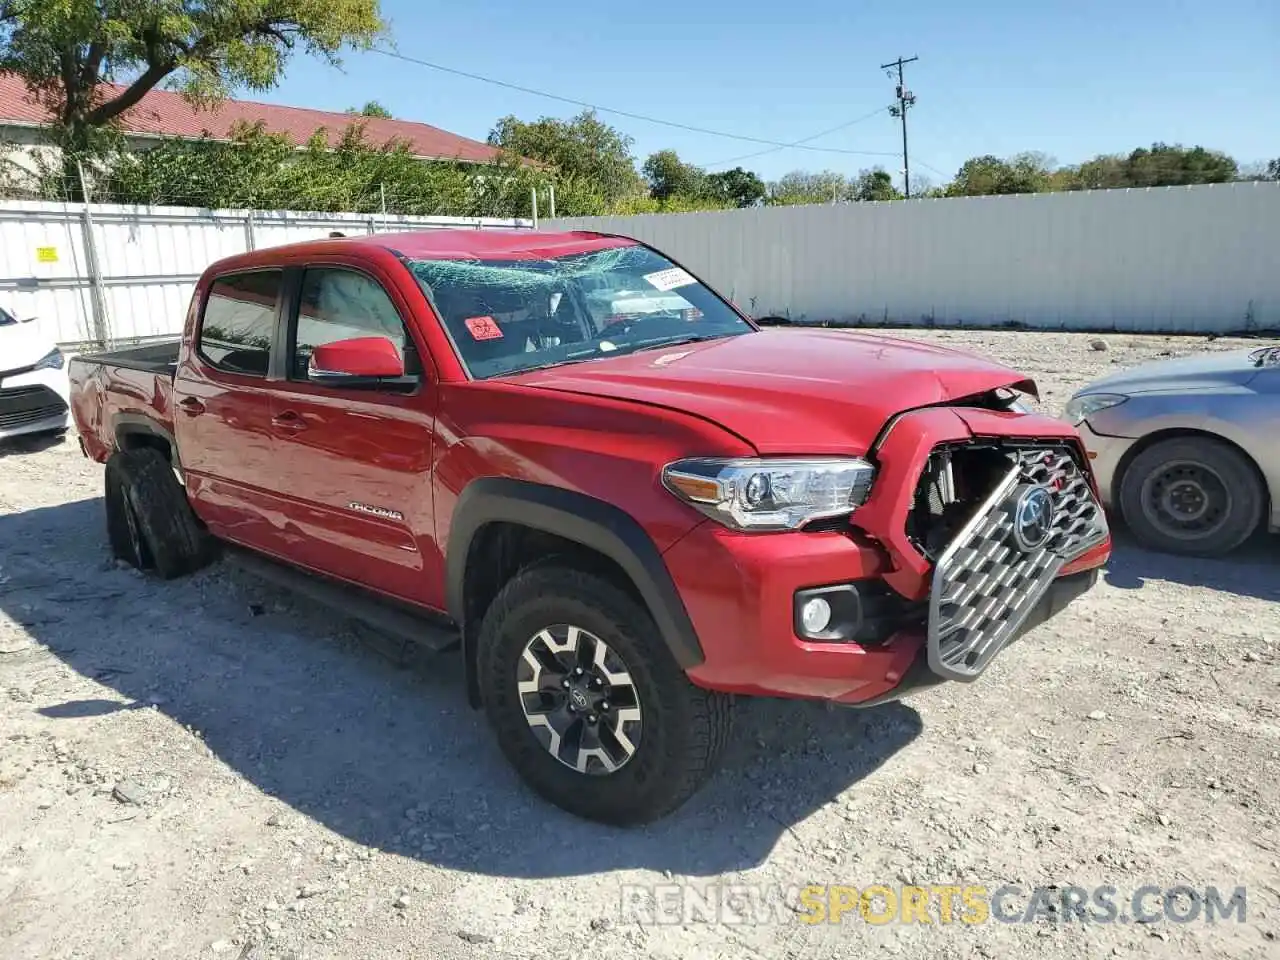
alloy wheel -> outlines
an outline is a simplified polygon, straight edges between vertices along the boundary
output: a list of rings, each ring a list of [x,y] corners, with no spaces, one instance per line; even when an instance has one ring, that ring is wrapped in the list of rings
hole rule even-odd
[[[527,642],[517,666],[517,691],[526,721],[538,742],[558,761],[579,773],[601,776],[614,773],[631,760],[640,744],[642,725],[640,702],[630,671],[617,653],[597,636],[577,626],[561,624],[542,629]]]

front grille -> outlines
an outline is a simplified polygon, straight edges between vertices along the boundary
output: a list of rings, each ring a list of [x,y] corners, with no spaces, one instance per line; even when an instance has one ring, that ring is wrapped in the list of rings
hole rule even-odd
[[[1064,565],[1104,540],[1108,533],[1106,519],[1072,450],[1063,444],[986,448],[1003,460],[1006,470],[983,501],[960,506],[969,519],[936,559],[930,598],[928,652],[931,669],[949,679],[972,680],[981,674],[1000,649],[1013,638]],[[1043,525],[1036,524],[1036,506],[1044,506]]]
[[[38,424],[66,413],[68,407],[55,392],[44,386],[33,385],[4,389],[0,389],[0,430],[10,430]]]

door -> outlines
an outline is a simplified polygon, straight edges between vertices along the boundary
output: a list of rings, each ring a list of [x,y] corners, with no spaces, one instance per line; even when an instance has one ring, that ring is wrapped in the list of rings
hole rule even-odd
[[[272,477],[283,520],[276,549],[288,558],[309,567],[417,603],[437,608],[444,607],[442,557],[434,545],[430,471],[436,387],[424,373],[419,344],[415,344],[395,300],[377,279],[352,267],[326,266],[304,269],[285,339],[285,379],[273,383],[272,432],[276,442]],[[312,348],[342,339],[384,335],[396,345],[410,374],[418,374],[416,388],[344,388],[311,383],[306,374]]]
[[[1280,354],[1260,351],[1254,354],[1262,365],[1259,374],[1248,384],[1254,396],[1242,425],[1247,437],[1246,449],[1260,465],[1268,486],[1272,512],[1269,520],[1271,528],[1280,530],[1280,444],[1275,443],[1280,434]]]
[[[216,535],[252,547],[262,547],[270,538],[271,525],[272,411],[268,374],[283,290],[283,271],[277,269],[233,273],[216,278],[203,302],[192,307],[201,311],[193,335],[193,349],[188,350],[175,375],[173,422],[184,478],[199,515]]]

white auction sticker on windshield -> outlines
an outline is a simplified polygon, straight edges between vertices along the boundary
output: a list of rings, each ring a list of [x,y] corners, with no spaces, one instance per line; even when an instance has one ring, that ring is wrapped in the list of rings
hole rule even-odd
[[[651,285],[661,291],[667,291],[692,284],[696,282],[695,278],[683,269],[677,267],[645,275],[644,279]]]

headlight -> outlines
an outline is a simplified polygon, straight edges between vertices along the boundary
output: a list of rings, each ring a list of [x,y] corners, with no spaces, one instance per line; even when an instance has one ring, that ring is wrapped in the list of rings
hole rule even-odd
[[[1124,395],[1100,393],[1074,397],[1066,404],[1063,415],[1071,424],[1077,426],[1092,414],[1105,409],[1119,405],[1130,399]]]
[[[65,360],[63,355],[56,347],[33,365],[33,369],[60,369],[64,366]]]
[[[816,457],[791,459],[688,459],[667,465],[661,475],[665,488],[709,517],[733,529],[752,531],[795,530],[814,520],[850,515],[867,498],[875,470],[871,464],[861,459]]]

